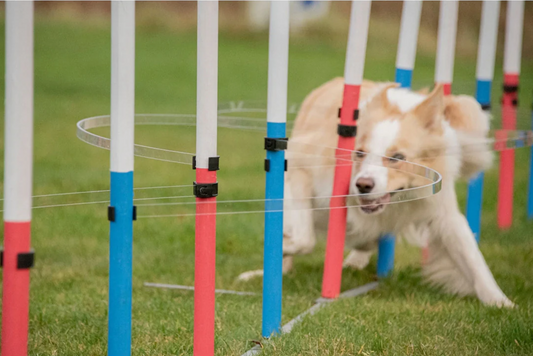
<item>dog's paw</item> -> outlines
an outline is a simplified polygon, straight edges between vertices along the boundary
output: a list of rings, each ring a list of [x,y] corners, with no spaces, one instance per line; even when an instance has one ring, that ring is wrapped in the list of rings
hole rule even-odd
[[[364,269],[369,263],[370,259],[373,253],[369,251],[361,251],[353,249],[346,258],[343,263],[343,268],[350,268],[358,270]]]
[[[507,298],[505,297],[497,299],[496,299],[485,302],[486,305],[493,306],[500,308],[515,308],[516,306],[514,303]]]
[[[263,270],[252,270],[254,271],[249,271],[242,273],[237,277],[237,281],[245,282],[258,277],[262,277],[263,275]]]

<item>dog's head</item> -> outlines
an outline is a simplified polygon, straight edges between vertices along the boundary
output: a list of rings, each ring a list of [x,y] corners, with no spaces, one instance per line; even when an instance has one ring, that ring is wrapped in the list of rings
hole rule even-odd
[[[444,109],[442,86],[438,86],[427,96],[410,92],[404,89],[397,89],[394,84],[387,86],[370,99],[366,106],[362,107],[358,127],[358,136],[356,140],[356,159],[350,189],[352,194],[363,194],[358,197],[362,212],[368,214],[378,214],[384,211],[387,205],[398,191],[428,184],[428,180],[408,171],[411,166],[406,161],[428,166],[440,171],[445,163],[441,156],[444,145],[443,113]]]

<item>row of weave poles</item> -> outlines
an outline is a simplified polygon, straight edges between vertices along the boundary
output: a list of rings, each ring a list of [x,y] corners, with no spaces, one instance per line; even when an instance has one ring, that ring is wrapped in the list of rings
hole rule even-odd
[[[4,225],[2,336],[2,355],[27,355],[27,344],[29,303],[29,269],[33,264],[33,253],[30,248],[33,120],[33,3],[8,1],[6,5],[6,72],[14,74],[6,77],[6,124]],[[133,204],[135,1],[112,1],[111,152],[111,201],[107,212],[110,223],[110,269],[108,355],[131,355],[132,244],[135,209]],[[283,214],[278,203],[283,197],[285,158],[283,142],[286,132],[289,30],[289,2],[272,0],[270,21],[266,152],[269,165],[266,175],[265,229],[262,336],[267,337],[279,333],[281,324]],[[218,1],[198,1],[198,36],[196,178],[194,192],[197,202],[216,202],[218,161],[217,146]],[[196,204],[194,327],[194,355],[214,355],[216,204]],[[340,125],[355,126],[354,112],[358,110],[360,86],[362,82],[371,5],[371,1],[353,1],[345,66],[345,86],[340,118]],[[347,195],[351,168],[338,159],[332,196],[322,295],[325,299],[339,296],[346,221],[345,196]],[[512,130],[516,129],[516,111],[522,32],[524,1],[508,2],[504,63],[503,129]],[[483,1],[476,76],[477,82],[476,99],[486,110],[490,108],[500,1]],[[396,81],[404,88],[411,88],[422,5],[422,1],[406,1],[403,8],[396,64]],[[459,1],[441,1],[435,82],[445,84],[446,95],[451,93]],[[506,150],[501,155],[498,220],[501,227],[509,227],[512,217],[512,191],[514,151]],[[483,179],[482,174],[469,183],[467,217],[473,231],[479,240]],[[394,236],[386,235],[380,239],[378,259],[378,276],[387,276],[393,268],[394,254]],[[338,148],[353,150],[356,136],[339,136]],[[531,190],[527,214],[533,216],[533,202]]]

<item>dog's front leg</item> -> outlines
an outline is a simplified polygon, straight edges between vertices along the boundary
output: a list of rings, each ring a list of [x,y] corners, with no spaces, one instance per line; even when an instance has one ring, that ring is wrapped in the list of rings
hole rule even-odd
[[[447,253],[468,283],[472,285],[476,295],[484,304],[502,307],[512,307],[514,304],[506,297],[497,284],[479,249],[472,232],[468,225],[466,218],[458,212],[447,215],[439,221],[431,224],[432,230],[436,228],[440,231],[434,231],[441,239],[442,247],[445,248]],[[430,254],[439,252],[430,250]]]
[[[352,249],[348,255],[345,259],[343,263],[343,268],[349,268],[357,270],[361,270],[365,268],[369,264],[372,254],[373,256],[374,251],[370,250],[364,250]]]
[[[284,216],[283,231],[283,261],[282,270],[284,275],[291,270],[293,265],[293,255],[310,253],[313,249],[316,243],[314,228],[312,205],[311,199],[312,189],[310,173],[304,170],[299,169],[295,169],[287,173],[287,178],[285,182]],[[263,276],[263,269],[245,272],[239,275],[237,279],[241,281],[247,281],[254,278]]]
[[[312,196],[312,180],[311,173],[305,170],[300,169],[296,169],[291,172],[286,181],[285,192],[284,217],[283,250],[284,256],[299,254],[306,254],[311,253],[316,243],[316,240],[314,228]]]

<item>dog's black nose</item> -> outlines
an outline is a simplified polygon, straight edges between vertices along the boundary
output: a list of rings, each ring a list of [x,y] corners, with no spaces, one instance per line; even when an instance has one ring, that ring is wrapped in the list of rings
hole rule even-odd
[[[360,193],[364,194],[369,193],[371,192],[375,185],[374,180],[371,178],[359,178],[356,182],[356,186]]]

